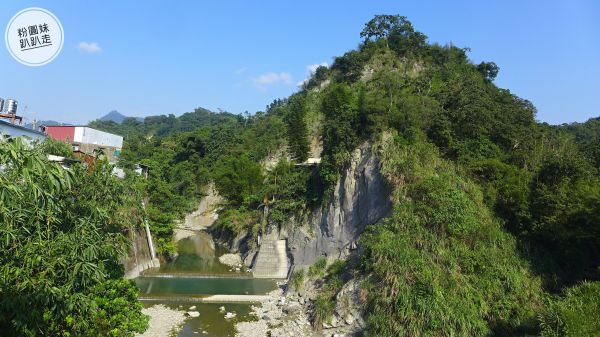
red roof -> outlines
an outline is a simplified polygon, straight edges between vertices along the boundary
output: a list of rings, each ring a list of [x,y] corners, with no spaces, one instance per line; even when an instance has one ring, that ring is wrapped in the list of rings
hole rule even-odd
[[[45,129],[47,135],[54,139],[67,142],[72,142],[74,138],[75,126],[46,126]]]

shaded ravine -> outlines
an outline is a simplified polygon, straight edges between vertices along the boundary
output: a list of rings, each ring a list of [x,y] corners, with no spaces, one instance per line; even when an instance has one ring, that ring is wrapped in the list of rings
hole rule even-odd
[[[149,269],[134,280],[140,289],[140,299],[145,307],[161,304],[169,308],[181,311],[199,311],[199,317],[190,317],[185,320],[178,333],[173,336],[186,337],[197,336],[220,337],[229,337],[235,335],[234,323],[255,319],[250,314],[251,310],[250,303],[235,303],[238,298],[249,301],[260,298],[277,287],[275,280],[265,279],[253,279],[249,273],[235,271],[230,267],[220,263],[218,257],[227,252],[225,248],[215,245],[211,236],[203,231],[198,231],[192,236],[186,237],[178,242],[178,255],[173,261],[162,264],[160,268]],[[230,320],[224,317],[227,312],[233,312],[237,315]],[[202,303],[208,300],[215,303]],[[225,306],[225,311],[219,309]]]

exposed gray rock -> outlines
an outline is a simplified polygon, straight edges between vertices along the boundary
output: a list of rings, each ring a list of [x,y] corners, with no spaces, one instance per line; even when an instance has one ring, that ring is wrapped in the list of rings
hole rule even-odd
[[[255,257],[257,253],[257,251],[255,250],[251,250],[250,252],[249,250],[243,260],[244,265],[248,268],[250,268],[254,262]]]
[[[300,303],[296,302],[291,302],[287,304],[282,306],[282,311],[287,314],[294,314],[302,310]]]
[[[350,162],[335,186],[333,196],[329,203],[324,207],[315,209],[309,217],[307,226],[297,226],[289,233],[288,244],[296,267],[304,267],[312,264],[318,257],[323,256],[337,258],[346,256],[350,250],[356,248],[356,241],[367,225],[376,223],[389,214],[391,207],[391,189],[380,171],[380,163],[370,142],[366,142],[352,152]]]
[[[219,262],[228,266],[232,267],[236,267],[241,266],[242,262],[241,258],[239,254],[230,253],[228,254],[223,254],[223,255],[219,257]]]
[[[241,251],[243,246],[245,245],[247,240],[249,239],[248,234],[249,233],[243,232],[234,237],[230,244],[229,243],[230,251],[236,253]]]
[[[345,330],[352,333],[362,330],[366,325],[363,317],[364,313],[363,311],[366,305],[366,303],[361,302],[360,291],[360,280],[353,279],[343,285],[341,289],[336,296],[336,305],[334,310],[335,316],[343,318],[343,321],[347,326]]]

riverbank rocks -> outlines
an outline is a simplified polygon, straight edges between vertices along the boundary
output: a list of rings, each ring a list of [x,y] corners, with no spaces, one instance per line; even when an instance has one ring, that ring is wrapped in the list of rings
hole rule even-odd
[[[190,317],[195,318],[200,316],[200,313],[197,311],[189,311],[185,314]]]
[[[225,319],[231,319],[236,317],[236,313],[232,312],[227,312],[225,316]]]
[[[241,258],[239,254],[225,254],[219,257],[220,264],[221,263],[228,266],[229,266],[233,268],[241,268],[242,264],[242,262]]]
[[[160,337],[169,336],[174,332],[176,332],[186,319],[184,312],[172,309],[161,304],[142,309],[142,313],[150,317],[148,329],[143,334],[136,334],[136,337]]]
[[[303,307],[294,299],[281,300],[283,293],[281,289],[270,292],[268,299],[261,301],[261,306],[252,306],[253,314],[259,320],[250,322],[240,322],[236,324],[236,337],[263,337],[267,336],[278,337],[324,337],[321,333],[312,330],[307,314]]]
[[[255,258],[257,254],[257,252],[256,250],[253,250],[249,251],[244,259],[244,265],[248,268],[252,267]]]
[[[296,302],[290,302],[290,303],[283,305],[282,310],[285,314],[290,315],[296,314],[302,310],[300,303]]]

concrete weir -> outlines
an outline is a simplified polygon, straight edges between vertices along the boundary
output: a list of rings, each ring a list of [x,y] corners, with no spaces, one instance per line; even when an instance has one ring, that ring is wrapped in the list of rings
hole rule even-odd
[[[265,278],[282,279],[287,278],[288,274],[289,264],[286,251],[286,240],[264,240],[261,245],[254,265],[252,271],[254,278]]]
[[[173,302],[205,303],[256,303],[265,301],[269,299],[269,295],[210,295],[212,296],[200,297],[171,296],[165,297],[159,297],[161,296],[151,297],[142,296],[139,298],[141,301],[152,302],[164,302],[165,300]]]

